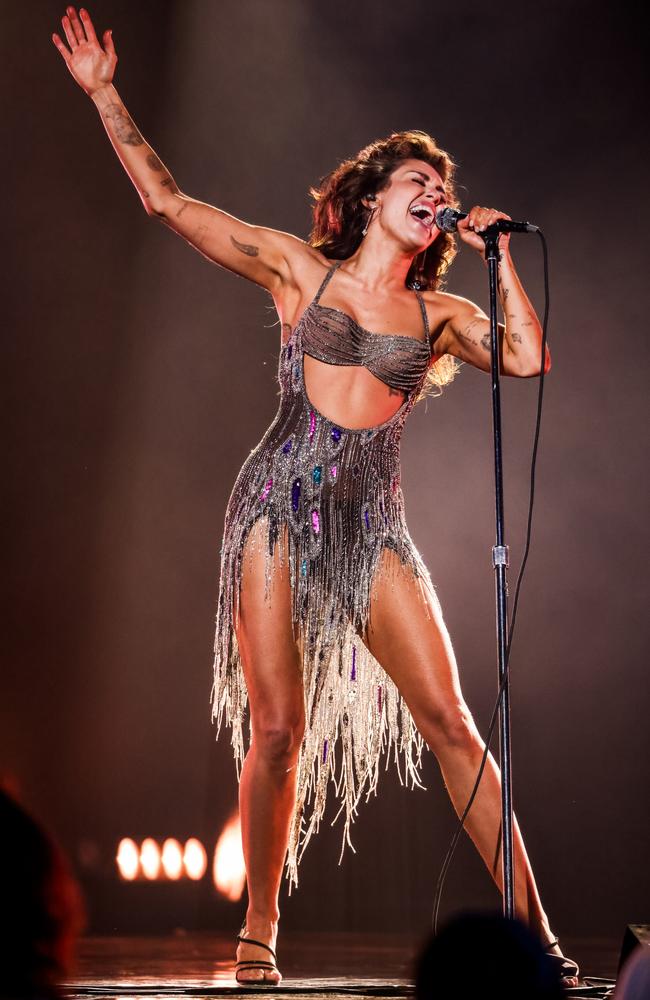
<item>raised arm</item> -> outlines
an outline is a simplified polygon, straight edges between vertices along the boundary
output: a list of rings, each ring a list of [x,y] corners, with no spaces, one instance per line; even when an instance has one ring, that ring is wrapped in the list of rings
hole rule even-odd
[[[136,127],[112,82],[117,59],[110,29],[103,33],[103,49],[98,40],[89,13],[82,7],[78,15],[73,7],[68,7],[62,23],[68,46],[54,33],[52,38],[74,79],[95,103],[114,149],[136,189],[147,214],[164,222],[210,260],[247,278],[277,294],[282,286],[291,279],[291,264],[296,255],[304,254],[305,243],[291,235],[247,224],[222,211],[181,193],[172,176]]]
[[[542,333],[540,322],[518,276],[509,251],[509,236],[500,237],[499,249],[498,288],[505,324],[499,324],[501,372],[505,375],[528,377],[540,374],[541,345]],[[435,346],[437,354],[449,353],[484,371],[490,371],[490,333],[489,320],[484,311],[470,301],[457,296],[450,296],[450,315]],[[477,233],[500,218],[509,218],[504,213],[476,206],[457,227],[461,239],[484,256],[484,242]],[[543,371],[549,371],[551,362],[550,353],[547,347]]]

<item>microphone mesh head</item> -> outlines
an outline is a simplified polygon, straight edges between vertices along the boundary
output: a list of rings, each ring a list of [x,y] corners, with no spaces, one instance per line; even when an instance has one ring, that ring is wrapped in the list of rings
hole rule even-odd
[[[435,218],[437,227],[441,232],[452,233],[456,231],[458,222],[463,214],[451,207],[447,206],[438,209]]]

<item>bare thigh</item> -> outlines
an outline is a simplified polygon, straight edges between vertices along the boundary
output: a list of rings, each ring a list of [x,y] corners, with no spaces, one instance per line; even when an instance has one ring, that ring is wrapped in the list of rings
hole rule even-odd
[[[270,564],[270,589],[266,594],[267,541],[268,523],[263,519],[256,523],[247,537],[243,554],[239,621],[236,629],[244,675],[248,691],[254,739],[264,736],[283,745],[288,740],[293,746],[301,736],[304,725],[304,703],[300,651],[292,630],[291,591],[285,541],[280,537]],[[281,563],[280,552],[286,556]]]
[[[456,735],[464,741],[473,724],[462,695],[455,656],[438,600],[429,581],[415,577],[410,568],[403,566],[396,553],[386,547],[383,551],[373,580],[369,624],[365,640],[372,654],[395,683],[407,704],[417,727],[432,749],[440,738],[447,741]]]

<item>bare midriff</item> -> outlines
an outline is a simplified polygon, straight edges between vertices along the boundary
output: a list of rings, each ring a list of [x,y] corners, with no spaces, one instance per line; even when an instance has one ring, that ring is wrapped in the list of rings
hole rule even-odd
[[[406,397],[404,393],[389,387],[362,366],[330,365],[305,354],[303,362],[305,391],[311,404],[325,417],[340,426],[352,430],[357,430],[378,426],[391,419],[401,408]]]

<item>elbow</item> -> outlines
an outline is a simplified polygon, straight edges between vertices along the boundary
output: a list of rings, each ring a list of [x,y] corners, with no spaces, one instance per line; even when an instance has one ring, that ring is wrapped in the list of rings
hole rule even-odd
[[[532,359],[526,364],[521,364],[518,374],[522,377],[539,377],[542,372],[539,357]],[[550,354],[547,349],[544,361],[543,370],[544,375],[548,374],[551,369],[551,359]]]

